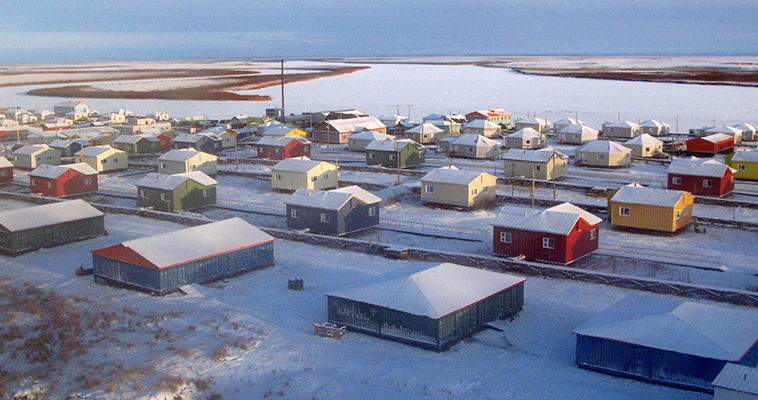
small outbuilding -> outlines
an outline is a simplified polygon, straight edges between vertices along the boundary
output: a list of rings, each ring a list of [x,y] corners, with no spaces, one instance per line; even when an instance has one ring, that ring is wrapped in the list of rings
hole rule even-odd
[[[400,139],[393,141],[374,141],[365,147],[367,165],[380,165],[386,168],[412,168],[420,166],[425,163],[426,148],[422,145],[410,139]]]
[[[489,173],[470,170],[461,170],[454,167],[436,168],[425,175],[421,180],[421,202],[467,208],[473,208],[480,207],[495,200],[496,196],[496,190],[497,178]]]
[[[374,283],[327,293],[328,321],[356,331],[428,349],[440,351],[447,349],[459,341],[485,328],[488,322],[515,316],[523,307],[525,279],[511,275],[452,264],[415,263],[409,267],[380,276]]]
[[[312,143],[308,140],[298,135],[291,135],[289,136],[264,136],[255,143],[258,158],[278,160],[282,160],[287,158],[302,157],[310,157],[311,153]]]
[[[201,171],[207,175],[214,176],[217,174],[217,161],[218,157],[214,155],[193,149],[179,149],[172,150],[162,155],[158,158],[158,172],[161,174],[175,174],[196,171]]]
[[[104,221],[104,214],[84,201],[80,200],[72,200],[0,212],[0,252],[14,256],[23,253],[43,248],[47,248],[100,236],[105,234]]]
[[[300,188],[327,190],[337,188],[337,166],[327,162],[311,160],[307,157],[300,157],[298,158],[290,158],[283,160],[271,168],[271,175],[272,189],[279,191],[293,192]]]
[[[656,384],[666,385],[705,392],[713,392],[712,383],[728,362],[754,367],[758,361],[758,311],[685,301],[680,298],[630,295],[574,329],[576,336],[576,363],[579,367]]]
[[[713,400],[758,400],[758,368],[732,363],[727,363],[712,382],[713,390]]]
[[[738,151],[731,154],[726,157],[726,161],[729,166],[736,170],[735,175],[736,179],[753,180],[758,180],[758,150],[753,150],[749,151]]]
[[[14,180],[13,164],[4,157],[0,157],[0,184],[5,183],[13,182]]]
[[[530,127],[526,127],[504,137],[503,146],[509,149],[538,149],[546,146],[546,142],[542,134]]]
[[[94,146],[84,148],[75,154],[75,158],[77,162],[85,162],[100,173],[122,171],[128,169],[128,157],[126,152],[121,150],[116,149],[108,145]]]
[[[43,164],[57,165],[61,163],[60,154],[58,150],[52,148],[46,144],[35,144],[33,145],[27,145],[13,151],[13,163],[16,168],[32,170]]]
[[[160,140],[157,136],[146,134],[141,134],[139,135],[122,135],[113,140],[113,147],[126,152],[129,154],[150,154],[160,152]]]
[[[217,181],[200,171],[191,172],[169,175],[154,173],[148,174],[136,183],[138,195],[138,207],[147,208],[170,212],[190,210],[216,204],[217,197],[216,192]]]
[[[487,137],[499,137],[501,133],[501,126],[496,123],[489,121],[485,119],[475,119],[461,126],[461,134],[474,134],[481,135]]]
[[[571,124],[557,131],[556,135],[559,143],[574,144],[583,144],[598,139],[599,135],[598,131],[590,127],[583,124]]]
[[[73,157],[77,152],[86,147],[90,147],[90,143],[86,140],[82,139],[57,139],[48,144],[50,147],[59,151],[61,157]]]
[[[614,139],[623,139],[627,140],[639,136],[641,132],[641,128],[639,124],[629,121],[619,121],[619,122],[607,124],[603,125],[603,133],[604,137]]]
[[[93,260],[94,279],[134,288],[162,295],[178,290],[183,285],[205,283],[245,273],[272,265],[274,261],[274,238],[239,218],[234,218],[226,220],[128,241],[112,246],[91,251]]]
[[[734,137],[723,133],[717,133],[706,136],[694,138],[686,141],[686,150],[688,155],[702,156],[711,157],[717,154],[730,153],[734,151],[735,142]]]
[[[539,210],[514,206],[504,206],[493,222],[493,249],[495,254],[510,257],[523,256],[525,260],[562,264],[568,264],[598,249],[599,225],[602,220],[590,213],[569,203],[564,203],[557,206]]]
[[[285,202],[287,210],[287,228],[298,230],[307,229],[311,232],[322,234],[341,235],[366,229],[379,224],[381,198],[357,186],[351,186],[327,191],[301,188],[295,191]]]
[[[30,192],[47,196],[60,197],[93,192],[98,190],[98,172],[85,163],[76,163],[56,166],[45,164],[41,165],[37,168],[29,173],[30,181]]]
[[[663,142],[652,136],[646,133],[643,133],[638,136],[628,141],[624,142],[623,146],[631,149],[631,155],[635,157],[641,157],[645,158],[662,156],[663,152]]]
[[[714,159],[699,159],[695,157],[681,159],[674,159],[667,169],[667,188],[673,190],[684,190],[696,196],[700,195],[721,197],[733,191],[734,187],[736,170]]]
[[[540,180],[552,180],[566,175],[568,168],[568,156],[561,152],[551,148],[545,148],[537,150],[531,150],[511,149],[500,157],[504,160],[504,167],[503,171],[505,177],[522,177],[539,179]]]
[[[494,140],[478,134],[463,134],[451,139],[446,145],[447,151],[447,155],[453,157],[457,157],[481,159],[494,159],[498,156],[500,149],[499,143]]]
[[[435,143],[442,139],[445,131],[442,129],[428,122],[425,122],[405,131],[406,138],[410,139],[420,144],[426,144]]]
[[[606,140],[593,140],[575,149],[575,154],[576,158],[575,165],[580,166],[614,168],[626,167],[632,164],[631,152],[632,150],[615,142]]]
[[[692,222],[694,198],[690,193],[679,190],[670,190],[629,185],[631,186],[624,186],[609,194],[607,210],[610,222],[614,226],[672,233],[684,228]]]
[[[391,141],[396,139],[396,136],[376,132],[368,130],[364,130],[350,135],[348,142],[348,149],[352,151],[360,152],[364,152],[366,146],[375,140],[386,141]]]

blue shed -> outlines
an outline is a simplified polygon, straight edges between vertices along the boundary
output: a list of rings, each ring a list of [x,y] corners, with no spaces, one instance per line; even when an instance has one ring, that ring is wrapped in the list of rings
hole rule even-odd
[[[580,367],[653,383],[712,393],[713,389],[711,383],[728,362],[754,367],[758,362],[758,312],[739,308],[688,302],[680,299],[631,295],[576,328],[576,363]]]
[[[239,218],[231,219],[148,237],[127,241],[116,245],[92,251],[95,282],[99,278],[106,281],[160,294],[176,291],[182,285],[208,282],[236,275],[274,264],[274,238]]]

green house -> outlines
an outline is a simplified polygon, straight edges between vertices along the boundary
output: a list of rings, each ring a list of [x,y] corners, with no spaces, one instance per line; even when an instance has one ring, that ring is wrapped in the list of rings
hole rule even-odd
[[[738,151],[728,155],[726,158],[726,163],[731,167],[737,170],[735,174],[736,179],[754,180],[758,180],[758,150],[754,150],[750,151]]]
[[[216,204],[216,188],[217,182],[199,170],[185,173],[170,175],[155,173],[150,173],[137,183],[138,193],[138,206],[141,207],[170,212],[194,209]]]
[[[373,141],[365,147],[367,165],[380,165],[387,168],[411,168],[420,166],[425,163],[425,158],[426,148],[422,145],[410,139],[401,139],[393,141]]]
[[[155,153],[160,150],[160,141],[157,137],[150,135],[144,134],[142,135],[122,135],[113,140],[113,147],[120,150],[125,151],[130,154],[142,154]]]

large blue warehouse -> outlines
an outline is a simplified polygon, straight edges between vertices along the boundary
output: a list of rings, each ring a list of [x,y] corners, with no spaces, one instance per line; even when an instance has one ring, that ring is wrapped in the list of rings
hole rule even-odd
[[[120,244],[92,251],[95,282],[99,277],[112,283],[121,284],[159,294],[163,294],[174,291],[183,285],[208,282],[235,275],[274,264],[274,238],[239,218],[226,220],[148,237],[127,241]]]

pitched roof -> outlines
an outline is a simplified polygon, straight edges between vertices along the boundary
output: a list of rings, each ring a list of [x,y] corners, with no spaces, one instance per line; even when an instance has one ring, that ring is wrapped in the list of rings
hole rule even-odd
[[[542,136],[539,132],[534,129],[530,127],[526,127],[506,136],[506,138],[541,138]]]
[[[198,155],[202,154],[202,157],[207,158],[214,160],[218,158],[217,156],[207,153],[193,149],[174,149],[162,155],[157,159],[160,161],[185,161],[194,157]]]
[[[469,146],[499,146],[498,142],[494,140],[478,134],[463,134],[456,138],[453,138],[450,142],[450,144]]]
[[[296,205],[305,207],[332,210],[338,210],[344,206],[351,198],[355,197],[367,204],[372,204],[382,202],[380,198],[364,190],[357,186],[350,186],[350,187],[326,191],[322,190],[302,188],[297,189],[289,198],[285,199],[284,203],[290,205]]]
[[[393,140],[397,137],[394,136],[368,130],[364,130],[353,134],[348,137],[352,140]]]
[[[646,187],[634,186],[622,186],[614,195],[610,200],[616,202],[634,204],[641,204],[668,207],[674,207],[682,198],[687,193],[683,191],[670,190]]]
[[[669,125],[658,121],[653,119],[649,120],[647,120],[641,123],[640,126],[643,127],[660,128],[664,127],[668,127]]]
[[[81,199],[52,203],[43,205],[5,211],[0,212],[0,227],[10,232],[14,232],[73,221],[83,219],[103,216],[104,214]]]
[[[631,149],[612,141],[604,140],[593,140],[575,149],[575,152],[607,153],[631,152]]]
[[[731,136],[738,134],[743,132],[743,130],[732,126],[723,125],[723,126],[716,127],[712,127],[708,129],[705,130],[705,132],[710,133],[720,133],[727,134]]]
[[[291,134],[295,131],[301,131],[300,129],[289,127],[285,125],[277,125],[265,130],[265,133],[262,133],[266,136],[276,136],[281,137],[286,136]],[[302,136],[302,134],[298,134],[296,135]]]
[[[685,301],[677,298],[630,295],[574,329],[574,333],[580,335],[608,339],[646,347],[718,360],[737,361],[758,341],[758,313],[754,311]]]
[[[758,395],[758,369],[743,365],[731,363],[727,363],[711,384],[715,387],[718,387],[749,394]]]
[[[114,143],[118,143],[133,144],[137,143],[140,140],[147,140],[151,142],[159,142],[159,139],[152,135],[148,134],[141,135],[122,135],[113,140]]]
[[[97,171],[86,163],[82,162],[82,163],[69,164],[65,165],[56,165],[42,164],[28,174],[30,176],[44,178],[56,179],[70,170],[76,171],[86,176],[97,175],[99,171]]]
[[[57,139],[49,144],[50,147],[59,149],[67,147],[74,143],[79,144],[84,147],[86,146],[90,146],[90,142],[86,140],[82,139]]]
[[[735,173],[736,170],[714,159],[707,158],[701,159],[694,157],[681,159],[674,159],[667,169],[667,173],[672,174],[692,176],[715,177],[723,177],[727,170],[728,169]]]
[[[4,157],[0,157],[0,168],[12,168],[13,166],[13,164],[8,160]]]
[[[378,277],[376,282],[358,287],[339,290],[329,293],[327,295],[361,302],[388,308],[414,315],[438,319],[469,306],[491,296],[525,281],[525,278],[447,263],[435,265],[431,263],[416,263],[408,267]]]
[[[191,171],[193,172],[182,173],[170,175],[171,174],[149,173],[138,182],[136,184],[137,187],[143,187],[164,190],[174,190],[188,180],[194,181],[203,186],[212,186],[219,183],[201,171]]]
[[[30,145],[26,145],[18,149],[13,152],[14,155],[33,155],[39,152],[50,149],[50,147],[46,144],[32,144]]]
[[[298,135],[292,136],[265,136],[254,143],[257,145],[263,145],[280,147],[284,147],[293,141],[297,141],[305,145],[312,143],[303,137]]]
[[[463,128],[474,129],[499,129],[500,127],[499,125],[488,120],[484,119],[476,119],[463,125]]]
[[[564,118],[560,120],[555,122],[554,121],[554,125],[584,125],[584,122],[571,118]]]
[[[636,137],[625,142],[624,141],[624,145],[632,145],[636,146],[651,145],[655,145],[662,144],[663,142],[652,136],[646,133],[644,133]]]
[[[465,115],[468,116],[472,116],[477,115],[489,117],[498,116],[507,116],[512,114],[500,108],[494,108],[496,109],[478,110],[474,111],[468,114]]]
[[[491,223],[494,226],[511,228],[530,231],[551,233],[563,235],[567,235],[575,225],[580,218],[584,219],[589,225],[595,225],[601,223],[601,219],[569,203],[561,203],[563,204],[546,209],[539,210],[513,206],[506,206],[502,207],[498,215]]]
[[[206,137],[211,139],[215,141],[220,141],[224,140],[217,135],[212,133],[192,134],[184,134],[184,133],[176,136],[173,140],[175,142],[192,143],[196,143]]]
[[[175,265],[206,258],[272,241],[274,238],[239,218],[234,218],[212,223],[178,230],[162,234],[126,241],[118,245],[91,251],[94,254],[119,259],[130,262],[141,258],[144,266],[157,269],[167,268]]]
[[[568,159],[569,157],[560,151],[550,148],[545,148],[537,150],[510,149],[500,157],[504,160],[538,162],[546,163],[551,160],[554,154],[563,159]]]
[[[576,133],[587,134],[597,134],[600,132],[595,129],[590,127],[583,124],[570,124],[563,128],[558,131],[558,133],[563,134],[572,134]]]
[[[482,175],[487,175],[495,179],[495,177],[485,172],[470,170],[465,170],[446,168],[437,168],[427,173],[424,177],[420,178],[422,182],[447,183],[462,185],[468,185],[477,179]]]
[[[746,131],[750,131],[754,132],[758,131],[758,129],[756,126],[746,123],[740,123],[742,124],[733,125],[734,128],[741,130],[744,132]]]
[[[624,120],[626,121],[621,121],[613,123],[606,125],[606,127],[619,128],[639,128],[640,126],[639,124],[629,121]]]
[[[550,123],[548,120],[535,117],[531,117],[533,118],[523,118],[517,119],[517,120],[513,122],[519,124],[538,125],[549,125]]]
[[[365,148],[365,150],[389,152],[393,152],[402,150],[406,148],[407,146],[411,146],[419,150],[423,150],[426,148],[424,146],[410,139],[397,139],[399,140],[390,141],[376,140],[369,143]]]
[[[325,121],[337,132],[357,132],[366,129],[372,130],[375,129],[387,128],[381,121],[374,117],[370,116],[363,116],[361,117],[342,119],[333,119]]]
[[[83,148],[74,155],[80,156],[87,157],[96,157],[108,153],[124,153],[126,152],[111,147],[110,145],[103,145],[101,146],[92,146]]]
[[[727,134],[723,133],[716,133],[714,134],[698,138],[692,139],[690,140],[704,140],[713,143],[718,143],[722,142],[727,141],[734,138],[734,136],[732,135]]]
[[[740,162],[738,161],[747,162],[758,162],[758,150],[752,150],[750,151],[736,151],[732,157],[730,162]]]
[[[442,132],[444,130],[429,122],[425,122],[418,125],[406,131],[406,134],[411,133],[429,133],[434,134]]]
[[[305,173],[318,166],[322,163],[324,163],[330,166],[335,166],[332,164],[321,161],[312,160],[307,157],[297,157],[295,158],[289,158],[281,161],[271,168],[272,171],[295,172]]]

